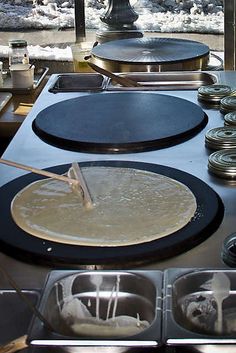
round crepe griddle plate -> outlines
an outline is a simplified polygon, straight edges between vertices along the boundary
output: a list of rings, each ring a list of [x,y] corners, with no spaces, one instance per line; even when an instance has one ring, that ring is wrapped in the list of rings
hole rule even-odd
[[[120,161],[96,161],[94,162],[84,162],[80,163],[81,167],[94,166],[107,166],[139,169],[165,175],[182,183],[189,187],[196,197],[197,205],[197,210],[194,219],[184,227],[178,231],[168,236],[149,242],[131,246],[109,247],[76,246],[49,241],[32,236],[25,232],[15,224],[11,216],[10,209],[11,202],[16,193],[31,182],[42,178],[31,173],[18,178],[6,184],[0,188],[0,199],[5,201],[0,203],[0,225],[1,231],[0,238],[1,250],[12,256],[27,261],[35,263],[59,265],[61,264],[100,265],[110,266],[117,263],[121,266],[126,266],[130,263],[134,264],[147,261],[160,260],[173,256],[190,249],[198,244],[211,235],[218,227],[222,220],[224,212],[224,207],[219,197],[209,186],[199,179],[185,172],[165,166],[138,162]],[[53,172],[61,174],[67,171],[70,165],[62,165],[47,169]]]
[[[169,38],[133,38],[127,39],[111,41],[105,43],[94,47],[92,50],[92,55],[101,59],[122,63],[137,64],[147,64],[152,65],[178,63],[203,57],[209,55],[209,48],[207,45],[194,41],[181,39]]]
[[[59,148],[77,151],[97,153],[122,153],[139,152],[157,149],[173,145],[188,139],[204,128],[208,120],[203,110],[197,105],[187,100],[171,96],[144,92],[117,92],[115,93],[101,93],[93,94],[62,101],[48,107],[40,112],[34,120],[32,126],[35,133],[44,141]]]

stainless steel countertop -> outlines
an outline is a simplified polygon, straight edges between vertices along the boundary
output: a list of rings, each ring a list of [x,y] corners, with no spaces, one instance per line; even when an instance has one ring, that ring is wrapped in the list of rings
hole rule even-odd
[[[209,120],[207,127],[191,139],[175,146],[155,151],[129,154],[117,154],[113,155],[80,153],[67,151],[48,145],[39,139],[32,131],[31,124],[39,111],[63,99],[70,99],[88,93],[60,93],[56,94],[48,93],[48,89],[56,75],[52,75],[29,114],[14,137],[4,154],[3,158],[41,168],[45,168],[56,165],[70,163],[75,160],[79,162],[98,160],[126,160],[160,164],[180,169],[194,175],[209,184],[222,198],[225,208],[225,215],[223,221],[217,231],[209,238],[199,245],[187,252],[163,261],[155,263],[146,264],[138,267],[144,269],[162,269],[174,267],[199,267],[222,268],[227,267],[221,259],[220,255],[223,239],[236,230],[236,183],[233,185],[209,174],[207,166],[209,154],[213,152],[205,148],[205,132],[214,127],[223,126],[223,118],[218,109],[201,107],[207,113]],[[17,281],[22,288],[41,288],[47,274],[51,269],[47,267],[21,262],[0,252],[0,259],[1,263]],[[27,172],[0,164],[0,186],[17,177]],[[198,104],[197,95],[197,90],[186,91],[161,91],[157,93],[171,95],[186,99]],[[214,72],[218,77],[220,83],[236,87],[236,72],[228,72]],[[0,277],[0,288],[9,287],[4,279]],[[71,266],[75,268],[80,266]]]

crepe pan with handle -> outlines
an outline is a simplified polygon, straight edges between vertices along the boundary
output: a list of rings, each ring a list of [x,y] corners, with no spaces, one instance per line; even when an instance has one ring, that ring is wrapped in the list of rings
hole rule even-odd
[[[188,250],[200,243],[216,231],[222,220],[224,213],[224,208],[221,200],[214,190],[201,180],[190,174],[167,166],[139,162],[121,161],[93,161],[80,163],[81,168],[86,167],[100,166],[105,167],[131,168],[148,171],[164,175],[174,179],[186,185],[192,191],[196,198],[197,206],[197,210],[192,220],[183,228],[163,238],[141,244],[126,246],[109,247],[81,246],[59,243],[38,238],[30,235],[25,232],[16,225],[11,216],[10,209],[11,202],[14,196],[23,188],[32,182],[41,179],[40,176],[30,173],[11,181],[0,188],[0,198],[5,201],[0,204],[0,228],[1,226],[0,241],[1,250],[14,257],[35,263],[54,265],[71,265],[75,264],[88,265],[99,265],[107,267],[117,264],[121,267],[125,267],[129,265],[147,261],[158,261],[178,254]],[[66,173],[71,165],[66,164],[52,167],[46,170],[59,174]]]

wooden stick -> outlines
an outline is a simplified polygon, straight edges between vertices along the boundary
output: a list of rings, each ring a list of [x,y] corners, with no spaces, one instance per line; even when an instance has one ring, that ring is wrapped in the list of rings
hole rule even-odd
[[[112,79],[119,84],[125,87],[141,87],[142,85],[135,81],[131,79],[126,77],[120,76],[103,68],[99,66],[98,66],[90,61],[88,61],[88,65],[94,70]]]
[[[0,346],[0,353],[13,353],[23,349],[27,347],[28,347],[26,340],[27,336],[25,335]]]
[[[74,173],[76,180],[78,180],[81,187],[83,191],[83,198],[84,204],[86,208],[91,209],[93,208],[93,202],[90,194],[85,180],[82,173],[79,165],[77,162],[73,162],[72,165],[72,169]]]
[[[45,176],[51,178],[59,180],[72,184],[76,186],[80,186],[80,184],[79,179],[73,179],[66,176],[61,175],[57,174],[47,171],[28,166],[11,161],[3,159],[0,158],[0,163],[5,164],[9,166],[15,167],[21,169],[32,172],[33,173]]]

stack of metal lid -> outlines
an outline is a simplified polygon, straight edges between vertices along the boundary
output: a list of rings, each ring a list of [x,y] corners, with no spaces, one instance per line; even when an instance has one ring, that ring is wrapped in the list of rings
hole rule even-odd
[[[224,85],[212,84],[214,85],[207,85],[199,87],[198,92],[198,99],[201,101],[208,102],[206,103],[220,104],[222,98],[223,98],[230,95],[233,92],[230,86]]]
[[[220,150],[213,153],[209,156],[208,165],[209,171],[220,177],[228,179],[235,179],[236,177],[236,149],[226,150],[228,149],[222,149],[224,150]]]
[[[221,113],[226,114],[233,111],[236,111],[236,96],[232,95],[230,96],[228,96],[221,99],[220,104],[220,109]]]
[[[205,136],[205,144],[208,148],[216,150],[223,149],[229,149],[236,148],[236,127],[225,127],[227,126],[223,127],[214,128],[208,131],[207,132]]]
[[[232,267],[236,267],[236,233],[232,233],[224,239],[222,247],[222,253],[221,253],[223,261],[229,266]]]
[[[236,111],[232,111],[234,112],[227,113],[224,117],[224,122],[225,126],[229,126],[236,127]]]

